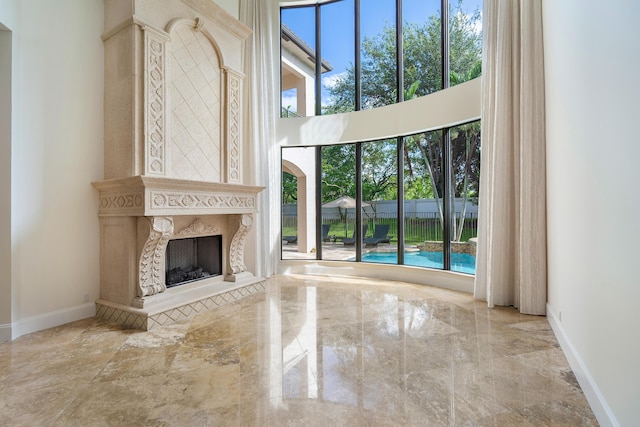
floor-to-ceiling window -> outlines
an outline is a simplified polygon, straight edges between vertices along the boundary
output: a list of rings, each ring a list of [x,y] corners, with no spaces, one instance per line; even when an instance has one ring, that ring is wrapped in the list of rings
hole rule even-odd
[[[322,219],[321,232],[321,239],[325,246],[321,255],[323,259],[336,260],[352,260],[352,256],[345,256],[345,253],[351,255],[356,247],[356,241],[358,237],[356,231],[356,175],[357,171],[356,158],[356,144],[340,144],[320,147],[322,155],[320,181],[321,198],[320,215]]]
[[[406,265],[443,268],[443,220],[444,216],[443,195],[443,187],[444,177],[443,173],[442,138],[442,130],[437,130],[404,137],[404,163],[405,171],[404,176],[405,224],[404,241],[407,252],[404,260]],[[411,247],[419,250],[411,251]]]
[[[397,138],[362,143],[362,159],[361,163],[362,177],[362,194],[363,252],[362,261],[397,264],[398,260],[397,252],[398,246],[398,181],[397,150]]]
[[[377,262],[448,269],[474,274],[480,142],[479,121],[410,134],[383,134],[381,138],[311,147],[315,154],[307,153],[304,158],[315,161],[315,195],[307,195],[307,203],[315,204],[314,248],[300,249],[291,244],[293,233],[284,213],[296,211],[293,199],[283,199],[283,237],[283,259],[304,258],[311,254],[317,259]],[[373,4],[356,0],[343,0],[282,9],[282,97],[283,117],[321,115],[368,110],[418,98],[475,78],[481,74],[481,0],[382,0]],[[292,187],[291,178],[284,175],[282,188]]]
[[[451,270],[471,274],[475,273],[475,251],[477,235],[477,210],[479,189],[480,169],[480,122],[474,122],[450,128],[451,162],[451,194],[452,200],[451,207]]]

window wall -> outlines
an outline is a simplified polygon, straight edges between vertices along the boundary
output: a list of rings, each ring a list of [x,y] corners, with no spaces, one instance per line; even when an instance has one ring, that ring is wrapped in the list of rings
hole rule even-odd
[[[283,117],[304,116],[349,112],[379,107],[426,95],[477,77],[481,72],[481,18],[482,0],[378,0],[374,2],[358,0],[341,0],[319,4],[281,8],[282,101]],[[443,45],[443,36],[448,42]]]
[[[315,169],[314,194],[305,196],[310,210],[315,211],[314,246],[306,253],[319,260],[360,261],[444,269],[473,274],[475,270],[475,247],[480,149],[480,122],[456,125],[465,120],[457,120],[455,126],[415,133],[381,133],[381,138],[342,143],[324,139],[321,145],[308,144],[305,161],[313,160]],[[282,9],[283,39],[283,90],[287,60],[301,44],[307,44],[307,69],[313,84],[306,85],[313,93],[313,112],[299,115],[328,115],[345,112],[345,117],[334,121],[309,121],[285,144],[302,145],[295,138],[315,140],[318,133],[330,133],[342,138],[339,128],[349,124],[348,114],[369,114],[364,110],[383,109],[433,93],[477,77],[481,71],[481,0],[472,0],[449,2],[445,0],[382,0],[374,3],[357,0],[343,0],[332,2]],[[294,248],[283,240],[283,259],[288,259]],[[296,85],[296,97],[300,97],[302,85]],[[290,177],[285,177],[282,184],[291,186]],[[425,110],[425,122],[430,120],[430,110]],[[296,37],[305,43],[290,44]],[[318,126],[328,123],[335,125],[324,129]],[[283,222],[283,235],[290,230]],[[385,117],[376,115],[379,124]],[[283,148],[283,154],[294,148]],[[413,124],[415,131],[421,126]]]
[[[476,244],[481,141],[480,121],[449,128],[384,140],[304,148],[306,161],[320,162],[320,174],[315,186],[305,187],[297,183],[297,178],[283,170],[283,259],[315,259],[383,263],[451,270],[469,274],[475,274],[475,250]],[[299,239],[302,231],[293,228],[299,223],[295,215],[301,211],[297,201],[313,199],[321,203],[315,207],[307,207],[307,212],[316,212],[320,234],[320,243],[309,253],[292,254],[297,248],[290,239],[294,236]],[[283,148],[283,158],[291,159],[302,147]],[[316,239],[317,230],[313,229],[308,239]],[[308,195],[299,194],[305,188],[310,188]]]

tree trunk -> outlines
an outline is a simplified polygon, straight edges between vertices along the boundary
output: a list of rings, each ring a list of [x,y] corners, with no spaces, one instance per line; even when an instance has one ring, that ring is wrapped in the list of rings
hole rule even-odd
[[[443,225],[443,216],[441,203],[437,187],[437,184],[433,175],[431,166],[432,160],[431,156],[429,151],[418,142],[418,146],[421,152],[426,168],[428,172],[438,211],[439,219],[442,228]]]
[[[477,145],[477,138],[472,142],[469,137],[467,132],[465,136],[466,146],[466,153],[465,170],[463,188],[463,203],[460,220],[459,221],[458,232],[456,236],[456,242],[461,240],[465,220],[467,203],[468,199],[468,193],[469,177],[471,173],[471,157]]]

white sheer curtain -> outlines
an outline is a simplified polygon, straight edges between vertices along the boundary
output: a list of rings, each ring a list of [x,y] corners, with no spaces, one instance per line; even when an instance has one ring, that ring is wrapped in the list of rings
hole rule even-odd
[[[278,257],[278,241],[280,210],[280,152],[276,144],[275,131],[279,108],[278,90],[279,86],[279,11],[277,2],[269,0],[240,0],[239,19],[253,31],[246,44],[245,67],[246,76],[245,83],[245,98],[250,111],[247,123],[247,138],[252,144],[250,173],[255,177],[255,184],[267,187],[259,196],[259,211],[255,223],[258,260],[256,267],[257,274],[266,277],[270,276],[276,272]]]
[[[528,0],[484,0],[483,13],[483,57],[482,140],[479,221],[475,297],[487,301],[489,306],[500,305],[513,305],[526,314],[545,314],[546,302],[546,217],[544,76],[541,2]]]

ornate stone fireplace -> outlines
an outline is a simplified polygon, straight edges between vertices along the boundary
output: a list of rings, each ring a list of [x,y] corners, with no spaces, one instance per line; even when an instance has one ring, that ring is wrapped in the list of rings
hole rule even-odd
[[[97,302],[97,315],[136,328],[149,329],[171,323],[264,289],[263,281],[247,270],[244,259],[246,237],[251,230],[257,195],[263,188],[243,184],[242,123],[245,109],[242,103],[244,41],[251,31],[210,0],[105,0],[105,32],[103,36],[105,53],[105,180],[93,183],[98,190],[101,243],[101,281],[100,298]],[[167,246],[171,240],[198,238],[219,235],[222,252],[218,262],[219,271],[179,286],[167,288]]]

